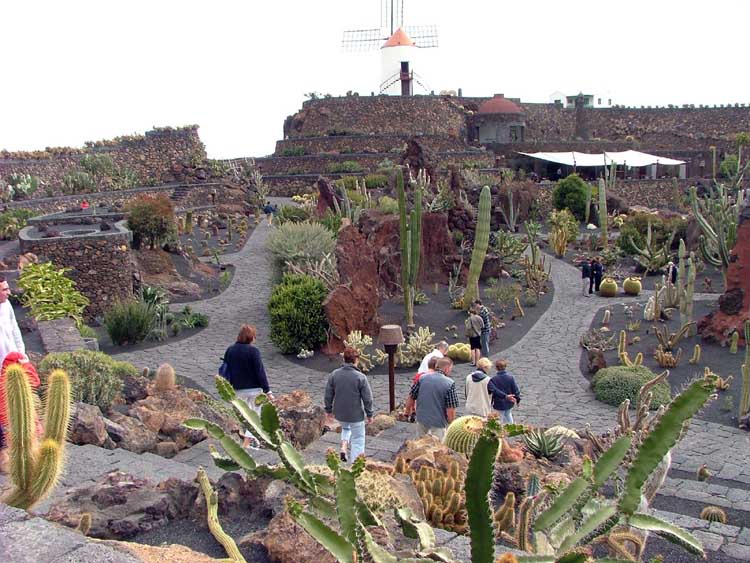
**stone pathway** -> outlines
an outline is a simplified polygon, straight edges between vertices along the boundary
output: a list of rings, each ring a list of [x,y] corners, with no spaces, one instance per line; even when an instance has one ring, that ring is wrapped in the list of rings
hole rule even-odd
[[[507,358],[522,390],[523,400],[513,414],[518,422],[543,425],[562,424],[575,429],[590,425],[594,431],[603,431],[614,426],[616,409],[596,401],[579,369],[579,338],[589,327],[594,314],[604,305],[602,299],[580,296],[580,272],[570,265],[549,256],[556,296],[547,311],[519,342],[494,356]],[[118,355],[117,359],[130,361],[137,366],[155,366],[168,360],[180,375],[189,378],[209,391],[213,391],[213,378],[225,348],[234,341],[240,324],[251,323],[258,328],[258,342],[273,391],[284,394],[301,388],[322,404],[326,374],[291,363],[274,349],[268,338],[270,326],[266,305],[272,288],[273,268],[265,245],[270,228],[262,221],[241,251],[226,258],[236,266],[234,281],[223,293],[211,299],[193,304],[193,309],[210,315],[211,325],[195,336],[156,348]],[[687,478],[670,477],[659,497],[716,504],[750,514],[750,467],[748,463],[750,435],[736,429],[696,419],[680,445],[673,453],[673,469],[693,473],[705,462],[715,477],[725,480],[721,486],[707,485]],[[158,480],[173,476],[192,479],[197,466],[202,465],[215,474],[208,450],[208,442],[203,442],[169,460],[150,454],[137,455],[121,450],[108,451],[90,446],[74,447],[58,496],[68,487],[88,483],[114,468]],[[750,560],[750,529],[742,526],[709,525],[692,514],[662,512],[662,516],[696,530],[710,549],[743,560]],[[400,423],[379,437],[367,439],[368,454],[378,459],[390,460],[402,441],[415,433],[412,425]],[[323,463],[326,449],[338,446],[338,434],[327,434],[304,451],[305,458],[311,463]],[[387,402],[387,376],[370,377],[376,403],[381,409]],[[459,394],[463,398],[463,380],[470,370],[462,365],[454,372]],[[397,397],[402,400],[408,391],[410,377],[399,377],[397,381]],[[273,452],[260,451],[253,454],[261,462],[276,462]]]

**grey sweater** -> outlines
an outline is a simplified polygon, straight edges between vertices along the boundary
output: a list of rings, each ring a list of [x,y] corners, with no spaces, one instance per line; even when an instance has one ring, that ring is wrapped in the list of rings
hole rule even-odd
[[[372,393],[367,377],[352,364],[344,364],[344,366],[333,371],[328,378],[325,394],[325,413],[333,413],[335,419],[341,422],[359,422],[364,420],[364,416],[373,417]]]

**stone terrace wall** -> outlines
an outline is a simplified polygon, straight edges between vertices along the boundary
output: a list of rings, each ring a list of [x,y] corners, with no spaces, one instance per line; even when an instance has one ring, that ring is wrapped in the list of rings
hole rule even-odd
[[[31,252],[37,255],[43,261],[50,261],[57,266],[72,268],[68,275],[76,282],[77,289],[90,299],[90,304],[85,313],[89,319],[102,314],[116,301],[126,299],[132,296],[132,270],[129,238],[131,233],[124,226],[124,222],[115,224],[113,231],[88,236],[70,237],[56,237],[40,239],[30,238],[28,233],[34,227],[26,227],[19,234],[21,253]]]
[[[351,96],[304,101],[301,111],[287,119],[284,128],[285,138],[314,137],[325,136],[337,133],[343,135],[371,134],[400,135],[442,135],[452,137],[466,137],[466,123],[464,111],[448,99],[438,96]]]
[[[285,149],[303,148],[306,155],[321,154],[376,153],[401,153],[405,148],[409,135],[341,135],[332,136],[286,139],[277,141],[274,156],[282,156]],[[433,135],[424,135],[419,138],[422,143],[433,151],[440,152],[465,151],[471,149],[461,138]]]
[[[143,135],[120,137],[111,141],[100,141],[84,148],[47,149],[43,151],[13,153],[5,151],[0,152],[0,179],[7,180],[12,173],[30,174],[37,177],[45,186],[40,187],[37,195],[42,195],[45,189],[52,190],[54,194],[59,194],[65,174],[79,167],[80,160],[87,154],[105,154],[110,156],[116,165],[133,171],[141,185],[154,185],[172,180],[172,166],[179,164],[201,162],[206,159],[205,148],[199,137],[197,125],[178,129],[167,128],[148,131]],[[97,189],[108,189],[107,181],[99,178]]]

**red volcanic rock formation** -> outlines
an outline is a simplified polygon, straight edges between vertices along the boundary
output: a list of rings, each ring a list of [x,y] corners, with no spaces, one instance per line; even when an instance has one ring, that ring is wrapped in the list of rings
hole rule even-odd
[[[334,186],[327,179],[322,176],[321,175],[315,183],[315,186],[318,191],[318,199],[316,209],[316,215],[320,217],[324,217],[328,211],[335,212],[335,208],[334,201],[338,200],[340,203],[340,197],[336,194]]]
[[[719,299],[719,310],[708,315],[699,321],[698,330],[702,337],[707,340],[726,344],[729,336],[736,329],[740,335],[740,343],[744,345],[744,322],[750,319],[750,203],[746,203],[741,213],[737,236],[737,242],[731,253],[731,262],[727,271],[727,280],[725,292]]]

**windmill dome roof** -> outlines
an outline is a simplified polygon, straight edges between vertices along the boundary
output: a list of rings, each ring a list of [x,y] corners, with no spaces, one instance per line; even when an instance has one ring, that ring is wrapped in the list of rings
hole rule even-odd
[[[381,48],[400,46],[415,46],[415,43],[410,39],[406,33],[402,28],[398,28],[388,40],[383,44]]]
[[[523,113],[519,106],[505,97],[501,94],[496,94],[494,97],[481,103],[478,109],[478,113],[483,114],[503,113],[510,114],[519,114]]]

